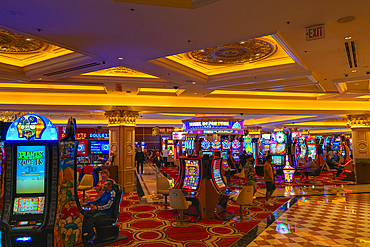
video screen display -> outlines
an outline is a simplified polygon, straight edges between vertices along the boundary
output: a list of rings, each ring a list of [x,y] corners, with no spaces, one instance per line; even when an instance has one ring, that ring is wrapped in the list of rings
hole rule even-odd
[[[223,180],[221,173],[221,159],[218,159],[213,161],[213,174],[214,180],[216,184],[219,189],[225,188],[226,186]]]
[[[213,152],[211,151],[204,151],[200,153],[203,155],[202,156],[206,154],[208,154],[210,156],[214,155],[213,154]]]
[[[266,140],[270,140],[271,138],[271,134],[262,134],[261,138]]]
[[[286,144],[284,143],[274,143],[270,144],[270,153],[273,154],[285,154],[286,150]]]
[[[333,142],[333,150],[336,151],[340,151],[340,143],[338,142]]]
[[[43,214],[44,211],[45,197],[18,197],[14,199],[13,215],[36,214]]]
[[[90,154],[109,154],[109,141],[90,141]]]
[[[80,140],[78,144],[77,153],[77,155],[88,155],[87,151],[87,147],[88,141],[86,140]]]
[[[275,165],[283,166],[284,164],[284,156],[272,156],[273,161],[271,162]]]
[[[17,155],[16,178],[16,194],[39,193],[44,193],[45,183],[45,157],[46,155],[45,150],[45,146],[17,146]]]
[[[225,159],[226,161],[227,157],[227,152],[222,152],[221,154],[223,159]]]
[[[183,184],[182,188],[185,189],[196,190],[198,186],[200,174],[199,160],[184,160],[185,164],[185,175]]]

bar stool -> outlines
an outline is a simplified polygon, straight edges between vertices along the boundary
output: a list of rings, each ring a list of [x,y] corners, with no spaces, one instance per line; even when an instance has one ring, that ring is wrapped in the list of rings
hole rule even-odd
[[[165,199],[165,210],[167,210],[167,197],[169,194],[170,188],[171,188],[169,183],[167,179],[168,178],[163,177],[159,177],[157,180],[157,193],[164,195]]]
[[[233,218],[233,220],[241,222],[251,221],[250,217],[249,220],[245,220],[243,216],[243,206],[248,205],[252,205],[253,203],[253,190],[254,190],[253,186],[245,186],[239,194],[239,195],[236,201],[236,204],[240,205],[240,215]]]
[[[184,221],[183,210],[184,210],[188,209],[192,204],[192,202],[191,201],[187,201],[181,190],[177,189],[172,189],[169,191],[170,207],[171,207],[175,209],[179,209],[180,211],[180,221],[173,224],[172,225],[176,227],[185,227],[189,225],[185,224],[184,225]]]
[[[84,169],[84,173],[85,173],[78,187],[77,188],[78,190],[83,192],[83,202],[85,202],[85,192],[88,190],[93,188],[94,178],[92,174],[88,174],[93,172],[93,167],[91,166],[85,166]]]
[[[243,168],[240,173],[236,174],[233,175],[237,177],[238,177],[239,181],[239,188],[241,188],[241,179],[244,178],[245,180],[245,171]]]

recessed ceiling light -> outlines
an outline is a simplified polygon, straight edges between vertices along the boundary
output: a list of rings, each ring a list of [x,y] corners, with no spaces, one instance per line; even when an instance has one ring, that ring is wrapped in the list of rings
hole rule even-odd
[[[346,36],[345,39],[348,40],[352,38],[351,36]]]
[[[31,41],[31,39],[29,38],[24,39],[27,41]]]
[[[243,41],[241,42],[239,43],[241,44],[245,44],[245,42]]]
[[[360,84],[356,83],[354,84],[357,86]]]
[[[1,47],[1,51],[2,50],[6,51],[7,49],[7,47]]]
[[[352,21],[355,20],[355,16],[347,16],[340,18],[336,21],[339,23],[347,23]]]
[[[353,73],[358,71],[356,70],[352,70]]]
[[[198,93],[193,93],[196,94]]]
[[[122,60],[125,58],[120,57],[117,59]]]
[[[257,53],[256,56],[259,56],[261,54]]]
[[[201,49],[203,50],[200,50],[200,52],[204,52],[206,50]]]
[[[197,83],[194,81],[191,83],[194,85]]]
[[[41,76],[40,78],[36,78],[39,80],[42,80]]]
[[[219,60],[220,63],[224,61],[223,60]]]
[[[15,16],[18,15],[18,12],[11,10],[6,11],[11,15]]]

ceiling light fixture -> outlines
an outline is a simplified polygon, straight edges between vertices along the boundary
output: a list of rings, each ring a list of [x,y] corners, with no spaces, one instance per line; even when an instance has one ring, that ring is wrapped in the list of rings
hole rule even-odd
[[[31,39],[29,38],[24,39],[27,41],[31,41]]]
[[[256,56],[259,56],[261,54],[257,53]]]
[[[337,23],[347,23],[352,21],[355,20],[355,16],[344,16],[346,17],[339,18],[337,21]]]
[[[356,86],[360,85],[358,84],[360,83],[355,83]]]
[[[117,58],[120,60],[123,60],[123,58],[121,57]]]
[[[196,94],[198,93],[193,93]]]
[[[224,61],[222,60],[217,61],[221,63]]]
[[[239,43],[241,44],[245,44],[245,42],[243,41],[241,42]]]
[[[194,85],[197,83],[194,81],[191,83]]]
[[[18,15],[18,12],[11,10],[6,11],[9,12],[7,13],[14,16]]]
[[[353,73],[357,72],[357,70],[352,70]]]
[[[201,52],[205,52],[205,50],[203,49],[201,50],[199,51]]]
[[[345,39],[348,40],[353,38],[350,36],[346,36]]]

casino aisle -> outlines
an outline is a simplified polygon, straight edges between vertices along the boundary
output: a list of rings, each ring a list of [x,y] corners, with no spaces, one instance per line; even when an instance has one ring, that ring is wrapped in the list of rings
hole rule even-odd
[[[294,204],[289,210],[284,213],[266,229],[258,235],[256,230],[257,237],[246,246],[298,246],[313,246],[370,246],[370,214],[369,209],[370,197],[370,193],[361,193],[359,194],[344,194],[321,196],[307,196],[299,198],[297,203]],[[254,239],[251,235],[250,239]],[[243,243],[248,244],[248,242]]]

